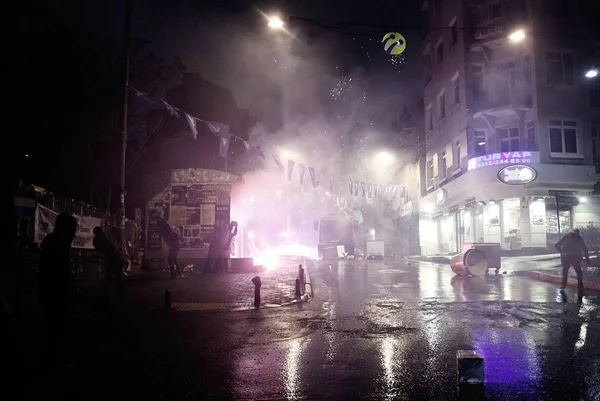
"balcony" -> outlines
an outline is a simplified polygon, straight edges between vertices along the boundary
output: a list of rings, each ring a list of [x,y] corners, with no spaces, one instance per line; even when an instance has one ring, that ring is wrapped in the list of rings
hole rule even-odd
[[[518,111],[531,109],[532,105],[532,89],[524,85],[512,89],[507,85],[498,90],[482,92],[480,95],[473,98],[473,102],[470,108],[474,113],[475,118],[482,114],[490,115],[496,117],[508,116]]]

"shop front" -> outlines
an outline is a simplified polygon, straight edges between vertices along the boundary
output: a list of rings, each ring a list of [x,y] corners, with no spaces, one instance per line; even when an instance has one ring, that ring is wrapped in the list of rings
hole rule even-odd
[[[573,227],[584,225],[578,220],[599,221],[599,208],[593,207],[594,200],[587,195],[592,192],[595,181],[587,177],[595,177],[595,169],[591,166],[539,164],[539,154],[527,151],[529,155],[525,164],[521,158],[518,164],[488,164],[469,161],[469,171],[430,193],[420,200],[420,238],[423,255],[448,255],[461,252],[463,243],[480,242],[500,243],[502,250],[513,251],[524,249],[536,249],[543,253]],[[582,198],[586,204],[581,204]]]

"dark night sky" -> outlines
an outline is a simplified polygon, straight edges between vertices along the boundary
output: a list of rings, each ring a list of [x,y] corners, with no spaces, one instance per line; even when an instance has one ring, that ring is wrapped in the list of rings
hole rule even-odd
[[[408,26],[423,26],[422,1],[372,0],[368,2],[351,2],[339,0],[250,1],[232,0],[173,1],[134,0],[132,35],[150,40],[158,55],[166,59],[179,55],[190,71],[197,71],[205,78],[231,90],[239,106],[257,116],[256,99],[268,98],[274,82],[267,82],[270,74],[262,70],[272,68],[273,38],[261,13],[308,18],[330,25],[348,21],[397,27],[406,37],[408,45],[405,55],[407,61],[420,59],[420,41],[426,31],[402,28]],[[86,114],[84,102],[78,102],[77,96],[86,101],[86,92],[76,80],[70,78],[69,69],[86,68],[72,65],[77,58],[70,55],[70,47],[59,42],[41,45],[46,55],[40,56],[23,43],[38,43],[39,39],[29,32],[29,27],[44,25],[48,15],[58,16],[68,24],[77,25],[102,36],[109,35],[121,44],[124,15],[124,0],[59,1],[37,0],[26,2],[11,0],[14,18],[11,22],[18,24],[9,43],[13,47],[7,53],[15,55],[15,66],[7,98],[13,98],[19,112],[14,116],[19,128],[14,131],[21,148],[11,156],[20,169],[12,169],[16,176],[21,171],[29,171],[27,180],[60,192],[70,192],[73,186],[85,185],[76,179],[65,176],[66,172],[81,170],[82,164],[89,164],[75,131],[70,132],[69,120]],[[294,20],[290,26],[297,38],[293,43],[293,57],[301,60],[304,71],[297,74],[300,89],[306,81],[313,91],[321,85],[319,75],[327,74],[333,77],[350,74],[358,67],[369,68],[367,52],[385,65],[377,68],[377,75],[387,92],[379,98],[379,102],[394,102],[393,107],[400,112],[405,98],[419,93],[415,78],[419,73],[419,64],[407,63],[400,68],[390,67],[378,41],[389,29],[351,28],[344,34],[335,33],[311,23]],[[78,108],[71,108],[67,96]],[[30,42],[22,42],[27,35]],[[23,158],[27,152],[31,158]]]
[[[236,57],[236,53],[250,35],[254,40],[261,35],[269,35],[261,13],[303,17],[326,23],[335,24],[348,21],[397,27],[407,38],[408,46],[405,55],[407,60],[418,57],[421,38],[425,31],[401,29],[410,26],[423,26],[422,1],[373,0],[369,2],[350,2],[342,0],[289,0],[285,1],[265,0],[246,1],[240,0],[205,0],[139,1],[134,2],[132,33],[153,42],[158,53],[165,57],[180,56],[190,70],[198,70],[204,77],[230,89],[242,107],[250,107],[254,96],[245,96],[237,85],[240,79],[237,62],[243,61]],[[330,53],[327,58],[334,59],[333,64],[349,67],[365,61],[364,52],[374,53],[381,50],[377,41],[386,33],[386,29],[349,29],[347,34],[334,33],[308,22],[292,21],[291,29],[297,31],[301,40],[303,31],[309,30],[319,43],[326,43]],[[79,20],[100,33],[110,33],[120,38],[124,11],[123,0],[76,2],[72,11]]]

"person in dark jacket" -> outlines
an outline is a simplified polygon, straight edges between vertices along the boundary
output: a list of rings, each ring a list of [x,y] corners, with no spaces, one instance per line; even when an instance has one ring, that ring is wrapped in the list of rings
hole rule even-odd
[[[581,266],[581,260],[583,255],[589,264],[589,255],[588,250],[584,241],[580,234],[580,230],[575,228],[571,230],[571,232],[563,237],[554,247],[561,253],[562,275],[562,284],[560,288],[563,289],[567,286],[568,272],[570,265],[572,265],[577,275],[579,292],[583,292],[583,274]]]
[[[178,254],[181,247],[181,235],[178,229],[170,225],[164,218],[160,217],[158,220],[160,233],[169,248],[167,259],[168,265],[169,265],[171,278],[182,277],[182,272],[178,258]]]
[[[52,359],[48,362],[55,363],[63,344],[67,344],[64,340],[66,335],[65,330],[67,310],[67,297],[71,282],[71,244],[75,236],[77,227],[77,221],[71,214],[62,213],[57,216],[53,232],[47,235],[42,242],[39,256],[38,277],[38,287],[39,301],[45,313],[46,323],[46,347],[47,357]]]
[[[124,260],[121,254],[108,236],[107,236],[99,225],[93,229],[94,238],[93,239],[93,247],[102,254],[106,272],[105,274],[108,281],[115,281],[121,288],[123,284],[123,268]]]
[[[222,221],[218,219],[215,223],[213,234],[210,242],[208,251],[207,258],[204,265],[204,274],[211,273],[216,273],[215,268],[218,262],[218,258],[220,253],[220,249],[224,234],[224,230],[222,226]]]

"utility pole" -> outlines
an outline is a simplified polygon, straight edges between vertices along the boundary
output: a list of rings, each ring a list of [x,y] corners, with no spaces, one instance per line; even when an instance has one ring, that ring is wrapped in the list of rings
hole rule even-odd
[[[123,77],[123,106],[121,124],[120,170],[120,190],[119,213],[120,246],[124,256],[126,253],[125,224],[125,201],[126,191],[125,187],[126,167],[127,140],[128,136],[128,89],[129,67],[129,60],[131,41],[131,20],[132,0],[126,0],[125,9],[124,34]]]

